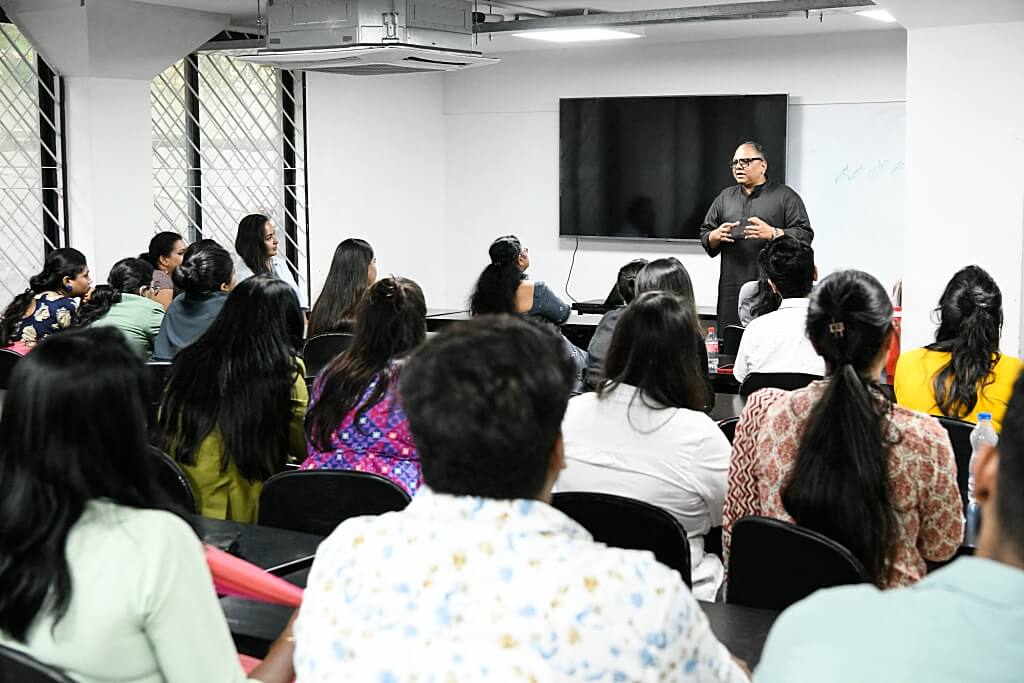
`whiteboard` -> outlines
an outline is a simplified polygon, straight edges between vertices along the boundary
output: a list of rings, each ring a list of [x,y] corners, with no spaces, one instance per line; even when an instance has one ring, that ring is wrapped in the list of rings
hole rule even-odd
[[[903,257],[905,143],[905,102],[878,103],[789,105],[787,181],[803,198],[815,233],[813,244],[820,277],[838,269],[853,268],[866,271],[876,276],[888,291],[901,276]]]

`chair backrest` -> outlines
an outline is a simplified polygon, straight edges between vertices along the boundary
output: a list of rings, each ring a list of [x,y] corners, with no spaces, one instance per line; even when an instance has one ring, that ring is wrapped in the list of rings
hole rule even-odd
[[[305,470],[280,473],[267,480],[260,495],[258,524],[327,536],[342,522],[352,517],[381,514],[404,509],[410,501],[409,495],[400,487],[389,479],[372,473],[344,470]]]
[[[821,380],[822,376],[800,373],[752,373],[746,377],[740,387],[739,394],[745,398],[755,391],[764,388],[776,388],[790,391],[805,387],[814,381]]]
[[[17,363],[21,360],[22,356],[14,351],[7,349],[0,349],[0,390],[7,390],[9,384],[10,376],[14,369]]]
[[[306,377],[316,377],[322,369],[328,365],[336,356],[348,348],[354,335],[348,333],[332,332],[320,334],[310,338],[305,344],[302,355],[306,368]]]
[[[665,510],[648,503],[616,495],[591,492],[560,492],[553,495],[552,505],[585,528],[597,541],[613,547],[628,549],[652,551],[659,562],[679,572],[687,585],[692,587],[689,541],[685,530],[679,521]]]
[[[0,646],[0,683],[75,683],[59,669],[51,667],[40,662],[26,653],[8,647]]]
[[[726,437],[731,445],[734,440],[736,428],[740,418],[736,416],[723,419],[718,422],[719,427]]]
[[[797,525],[764,517],[752,516],[739,519],[733,527],[728,570],[727,602],[746,606],[781,610],[822,588],[850,584],[870,582],[870,578],[860,561],[845,547],[821,534]]]
[[[149,446],[150,453],[159,461],[156,467],[157,483],[159,488],[167,494],[171,501],[180,506],[185,512],[195,514],[197,510],[197,503],[191,484],[179,465],[166,453],[155,447]]]
[[[727,325],[722,332],[721,340],[720,354],[732,356],[737,356],[741,341],[745,328],[738,325]]]
[[[970,441],[970,435],[976,425],[960,420],[941,416],[936,418],[948,433],[953,450],[957,469],[957,484],[963,503],[966,507],[967,502],[968,482],[970,474],[970,460],[972,453],[972,447]]]

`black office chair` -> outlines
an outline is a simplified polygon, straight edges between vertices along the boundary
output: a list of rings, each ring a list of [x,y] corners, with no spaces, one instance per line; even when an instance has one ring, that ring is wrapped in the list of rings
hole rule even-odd
[[[846,547],[817,532],[789,523],[765,517],[749,516],[738,520],[733,527],[728,570],[727,602],[752,607],[781,610],[823,588],[872,581],[861,563]]]
[[[727,325],[722,332],[720,352],[721,355],[733,356],[737,355],[745,328],[737,325]]]
[[[150,361],[145,364],[150,373],[152,384],[157,394],[161,393],[168,377],[172,364],[171,362],[163,361]]]
[[[26,653],[8,647],[0,646],[0,683],[75,683],[71,679],[58,669],[49,666],[40,662]]]
[[[719,427],[726,437],[731,445],[734,440],[736,428],[740,418],[737,416],[723,419],[718,422]]]
[[[615,495],[591,492],[560,492],[553,495],[552,505],[585,528],[597,541],[612,547],[652,551],[658,561],[679,572],[687,585],[692,587],[690,549],[687,534],[679,521],[665,510],[644,502]]]
[[[387,478],[371,473],[343,470],[305,470],[284,472],[273,476],[265,483],[259,501],[258,524],[327,536],[343,521],[352,517],[381,514],[404,509],[411,499],[403,489]]]
[[[157,460],[156,473],[158,487],[168,496],[171,501],[181,507],[183,511],[192,514],[197,513],[198,508],[194,492],[188,479],[177,462],[166,453],[151,445],[148,450]]]
[[[10,377],[15,367],[22,357],[21,355],[9,349],[0,349],[0,390],[7,390],[9,386]]]
[[[940,416],[936,418],[948,433],[954,454],[957,471],[957,482],[963,505],[967,505],[968,483],[970,472],[970,460],[972,453],[972,447],[970,441],[970,435],[976,425],[953,418]]]
[[[768,388],[776,388],[790,391],[806,387],[812,382],[823,379],[821,376],[801,373],[752,373],[745,378],[740,387],[739,392],[742,397],[746,398],[759,389]]]
[[[352,335],[348,333],[336,332],[331,332],[313,336],[305,344],[302,355],[306,368],[306,377],[316,377],[322,369],[328,365],[336,356],[348,348],[352,339]]]

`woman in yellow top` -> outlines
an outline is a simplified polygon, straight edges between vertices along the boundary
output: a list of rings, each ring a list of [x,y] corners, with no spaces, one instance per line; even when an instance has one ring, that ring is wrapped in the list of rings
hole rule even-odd
[[[999,343],[1003,319],[1001,291],[988,272],[973,264],[957,272],[947,285],[940,299],[938,310],[941,317],[934,344],[901,354],[896,368],[894,387],[898,403],[913,410],[975,422],[979,413],[991,412],[996,431],[1001,430],[1001,422],[1015,382],[1022,368],[1020,359],[1000,354]]]
[[[193,486],[202,516],[252,523],[256,520],[259,496],[265,479],[283,470],[289,458],[299,460],[305,457],[304,418],[308,401],[302,362],[297,358],[304,322],[298,298],[290,285],[270,275],[259,275],[243,281],[231,293],[217,318],[200,338],[179,352],[170,372],[161,405],[160,424],[168,438],[168,450],[183,467]]]

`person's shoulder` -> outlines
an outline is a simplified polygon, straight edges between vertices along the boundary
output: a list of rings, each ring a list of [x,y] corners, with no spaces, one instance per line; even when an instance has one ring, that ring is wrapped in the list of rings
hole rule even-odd
[[[1001,354],[994,368],[996,374],[1002,376],[1004,373],[1010,376],[1015,380],[1017,375],[1020,374],[1022,367],[1024,367],[1024,362],[1018,357],[1005,354]]]
[[[847,633],[853,639],[865,627],[875,622],[875,618],[885,609],[887,596],[871,584],[858,584],[821,590],[787,608],[776,621],[771,630],[767,647],[783,649],[816,645],[827,647],[837,644],[831,641],[838,639],[838,644],[848,648]]]
[[[95,501],[90,504],[86,522],[104,527],[117,529],[117,534],[133,544],[153,544],[176,543],[185,541],[198,543],[198,538],[191,526],[180,517],[169,511],[154,509],[134,508],[120,505],[107,501]]]

